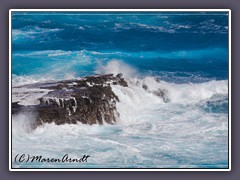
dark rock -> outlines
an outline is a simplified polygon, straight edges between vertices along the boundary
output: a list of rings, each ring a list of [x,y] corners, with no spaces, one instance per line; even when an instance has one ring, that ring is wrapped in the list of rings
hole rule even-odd
[[[144,84],[143,83],[142,88],[147,91],[148,90],[148,86]]]
[[[119,78],[120,78],[124,75],[121,73],[120,73],[115,76]]]
[[[136,83],[136,86],[139,86],[140,84],[140,82],[138,80]]]
[[[160,79],[157,77],[155,77],[156,82],[160,83]]]
[[[122,78],[119,80],[119,83],[121,86],[128,87],[128,85],[126,81]]]
[[[167,103],[168,102],[170,102],[170,100],[168,96],[167,95],[167,90],[163,89],[158,89],[157,91],[153,91],[152,93],[157,96],[161,97],[163,100],[163,101]]]
[[[13,102],[12,105],[12,113],[15,114],[20,112],[21,110],[21,108],[22,110],[24,106],[22,105],[17,104],[20,102]]]
[[[114,93],[111,88],[110,83],[114,85],[128,86],[126,81],[119,75],[118,77],[113,76],[113,74],[106,74],[108,75],[89,76],[81,79],[75,80],[70,80],[48,83],[39,83],[25,86],[25,88],[29,89],[34,88],[51,90],[48,93],[39,98],[39,105],[29,105],[27,106],[19,105],[17,101],[12,103],[12,114],[16,114],[20,112],[28,112],[36,114],[35,127],[45,123],[51,123],[53,122],[58,125],[67,123],[70,124],[75,124],[78,122],[85,124],[103,124],[104,122],[110,124],[114,124],[119,116],[119,114],[116,109],[116,103],[120,100]]]

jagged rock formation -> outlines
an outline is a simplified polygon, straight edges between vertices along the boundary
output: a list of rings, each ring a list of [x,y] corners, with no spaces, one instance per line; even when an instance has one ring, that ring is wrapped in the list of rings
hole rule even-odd
[[[76,80],[69,80],[50,83],[40,83],[29,85],[22,87],[17,88],[24,88],[29,89],[32,94],[38,93],[37,100],[39,104],[33,105],[21,105],[16,102],[12,102],[12,114],[16,114],[20,112],[30,112],[36,114],[36,118],[33,128],[44,123],[51,123],[53,122],[58,125],[67,123],[71,124],[75,124],[78,122],[85,124],[104,124],[102,123],[114,124],[119,116],[119,114],[116,109],[116,102],[120,100],[118,98],[114,93],[111,88],[110,84],[116,85],[120,85],[126,87],[128,86],[127,82],[123,79],[121,74],[114,77],[112,73],[107,75],[100,75],[84,77],[84,78]],[[21,97],[25,93],[29,92],[20,93],[15,92],[15,96]],[[43,93],[40,97],[38,97],[39,93]]]
[[[29,113],[35,117],[35,121],[30,123],[33,129],[34,128],[45,123],[54,123],[58,125],[63,124],[75,124],[78,122],[91,125],[96,123],[101,125],[105,123],[110,124],[115,124],[120,115],[116,108],[116,103],[120,101],[118,97],[112,90],[112,86],[117,85],[125,87],[128,87],[128,84],[122,76],[122,73],[115,76],[111,73],[106,75],[101,75],[89,76],[78,79],[69,80],[54,82],[36,83],[12,88],[12,114],[15,115],[21,113]],[[166,103],[170,101],[167,95],[167,90],[159,88],[151,91],[145,83],[140,86],[140,81],[137,81],[136,85],[143,89],[148,93],[154,94],[157,98],[161,98]],[[132,82],[128,80],[130,86]],[[158,83],[159,80],[155,79]]]

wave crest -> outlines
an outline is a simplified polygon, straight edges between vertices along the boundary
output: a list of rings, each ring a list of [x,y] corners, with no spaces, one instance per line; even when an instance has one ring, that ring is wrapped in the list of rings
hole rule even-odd
[[[121,61],[117,60],[113,60],[111,61],[110,61],[106,64],[99,63],[96,68],[95,73],[100,74],[108,74],[112,73],[112,74],[116,75],[120,73],[121,73],[125,76],[123,77],[133,77],[137,76],[138,73],[136,69]]]

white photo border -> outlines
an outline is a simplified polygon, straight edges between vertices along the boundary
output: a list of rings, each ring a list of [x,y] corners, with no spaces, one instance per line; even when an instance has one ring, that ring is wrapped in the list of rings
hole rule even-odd
[[[9,171],[231,171],[231,9],[10,9],[9,12]],[[12,106],[11,108],[12,100],[12,13],[14,12],[224,12],[228,13],[228,109],[228,164],[228,168],[215,168],[217,169],[209,168],[164,168],[106,168],[103,169],[99,168],[12,168]]]

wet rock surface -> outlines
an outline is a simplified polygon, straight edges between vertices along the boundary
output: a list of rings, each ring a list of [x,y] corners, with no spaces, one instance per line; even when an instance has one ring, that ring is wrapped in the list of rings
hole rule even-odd
[[[110,85],[118,85],[126,87],[128,86],[127,82],[123,79],[121,74],[115,76],[112,74],[105,75],[90,76],[79,79],[73,80],[68,80],[56,82],[40,83],[32,84],[14,88],[24,88],[28,90],[34,89],[34,91],[24,92],[17,94],[15,92],[15,96],[21,97],[24,93],[27,94],[30,92],[34,97],[34,93],[42,93],[41,91],[45,92],[48,90],[45,94],[39,96],[39,94],[37,99],[38,103],[33,105],[22,105],[18,102],[12,102],[12,114],[14,115],[20,113],[33,113],[36,117],[35,123],[33,124],[34,128],[45,123],[51,123],[53,122],[58,125],[67,123],[71,124],[75,124],[78,122],[85,124],[104,124],[102,123],[114,124],[119,116],[116,107],[116,103],[120,100],[114,93]]]

